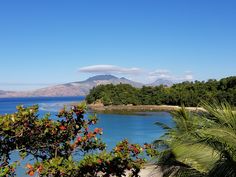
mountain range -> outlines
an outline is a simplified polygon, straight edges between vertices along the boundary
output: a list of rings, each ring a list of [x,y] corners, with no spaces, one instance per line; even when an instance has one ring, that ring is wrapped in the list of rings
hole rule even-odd
[[[98,75],[89,78],[86,80],[77,82],[73,82],[52,86],[43,88],[31,91],[6,91],[0,90],[0,97],[37,97],[41,96],[46,97],[69,96],[83,96],[88,94],[91,88],[92,88],[98,85],[113,84],[118,84],[122,83],[125,84],[129,84],[135,87],[139,88],[145,85],[145,84],[137,82],[127,79],[123,77],[119,78],[112,75]],[[147,86],[156,86],[161,85],[170,86],[174,84],[171,81],[162,79],[159,79],[154,82],[150,84],[147,84]]]

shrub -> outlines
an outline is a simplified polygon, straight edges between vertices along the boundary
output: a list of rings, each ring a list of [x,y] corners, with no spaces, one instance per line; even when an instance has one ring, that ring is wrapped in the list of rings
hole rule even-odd
[[[86,106],[84,103],[67,109],[66,107],[59,111],[57,120],[50,118],[50,114],[46,114],[44,117],[40,118],[38,114],[38,106],[25,107],[21,106],[17,106],[17,112],[0,116],[0,176],[15,176],[15,168],[20,164],[22,160],[29,156],[33,157],[35,163],[26,165],[26,173],[31,176],[37,173],[40,176],[79,176],[84,177],[91,176],[95,177],[100,176],[111,176],[109,175],[123,176],[128,169],[131,172],[133,176],[138,176],[138,173],[145,161],[141,156],[143,149],[140,145],[135,144],[131,144],[126,140],[120,142],[110,153],[106,149],[106,144],[102,142],[101,137],[102,133],[102,129],[100,128],[91,129],[91,125],[96,124],[98,120],[96,115],[92,115],[88,118],[85,117]],[[19,152],[21,159],[15,162],[11,162],[10,154],[15,151]],[[75,158],[74,153],[80,154],[80,158]]]

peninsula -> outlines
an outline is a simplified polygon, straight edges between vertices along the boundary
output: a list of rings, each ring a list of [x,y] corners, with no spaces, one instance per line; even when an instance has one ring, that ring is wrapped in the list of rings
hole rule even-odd
[[[192,111],[200,111],[204,110],[200,107],[202,101],[211,102],[218,100],[222,101],[227,100],[231,105],[236,106],[236,88],[234,83],[236,83],[236,76],[224,78],[218,81],[213,79],[206,81],[184,82],[176,84],[170,87],[162,85],[158,86],[144,86],[141,88],[134,87],[128,84],[119,84],[115,85],[111,84],[103,85],[99,85],[90,90],[90,93],[86,97],[86,101],[88,104],[90,109],[99,112],[126,112],[149,111],[169,111],[176,110],[183,106]]]

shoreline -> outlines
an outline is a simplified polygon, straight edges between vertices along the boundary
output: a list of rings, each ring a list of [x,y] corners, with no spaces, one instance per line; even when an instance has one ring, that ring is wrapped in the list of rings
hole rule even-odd
[[[163,177],[163,172],[162,172],[160,167],[156,165],[152,164],[146,164],[140,171],[139,173],[140,177]],[[129,173],[126,173],[126,176],[128,177],[129,175]]]
[[[87,105],[90,110],[95,112],[102,113],[122,113],[131,112],[129,113],[138,112],[169,112],[177,110],[181,108],[180,106],[162,105],[124,105],[115,105],[105,106],[101,104],[91,104]],[[203,112],[206,110],[200,107],[184,107],[188,110],[195,112]]]

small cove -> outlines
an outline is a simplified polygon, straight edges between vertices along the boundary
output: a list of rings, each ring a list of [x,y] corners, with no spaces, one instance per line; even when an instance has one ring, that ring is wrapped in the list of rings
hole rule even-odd
[[[124,139],[128,139],[132,143],[136,143],[141,144],[146,143],[150,143],[161,136],[164,132],[164,130],[154,124],[158,121],[164,123],[171,126],[173,124],[172,119],[170,114],[166,112],[137,112],[130,114],[111,114],[113,113],[105,114],[101,113],[97,114],[99,121],[96,127],[103,128],[103,133],[102,137],[103,141],[107,144],[107,149],[110,150],[116,145],[116,143]],[[69,105],[75,102],[83,101],[85,97],[53,97],[49,98],[43,97],[36,98],[0,98],[0,114],[11,113],[16,112],[16,106],[20,104],[27,106],[38,104],[39,106],[39,116],[43,117],[42,116],[47,113],[50,112],[53,119],[56,119],[56,115],[58,110],[63,107],[64,104]],[[20,166],[17,171],[17,176],[24,176],[24,163]],[[13,155],[13,159],[11,160],[18,158]]]

